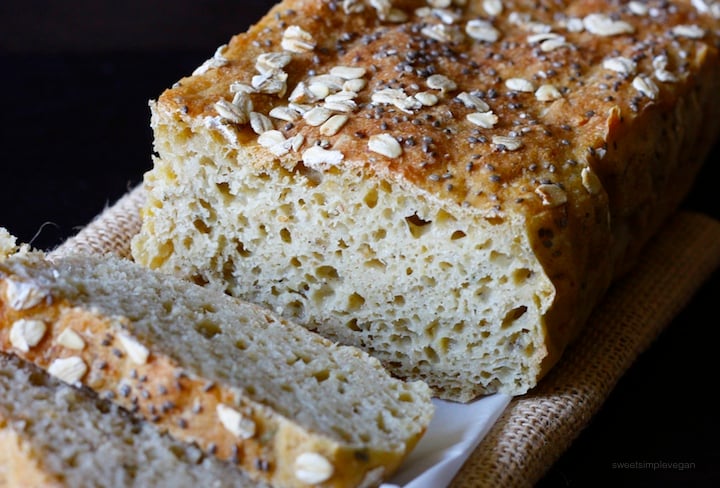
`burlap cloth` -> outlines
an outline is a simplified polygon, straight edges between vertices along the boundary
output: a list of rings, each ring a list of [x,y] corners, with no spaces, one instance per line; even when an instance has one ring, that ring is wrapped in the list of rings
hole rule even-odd
[[[562,361],[531,394],[514,399],[494,427],[467,461],[452,483],[453,487],[484,486],[492,487],[533,486],[567,448],[601,406],[621,376],[688,302],[694,293],[720,264],[720,222],[699,214],[681,212],[672,217],[657,237],[653,240],[632,272],[614,285],[603,302],[595,311],[583,335],[565,354]],[[129,257],[129,240],[140,229],[139,209],[143,201],[142,189],[136,188],[104,211],[84,229],[57,249],[55,254],[79,251],[103,253],[109,252]]]

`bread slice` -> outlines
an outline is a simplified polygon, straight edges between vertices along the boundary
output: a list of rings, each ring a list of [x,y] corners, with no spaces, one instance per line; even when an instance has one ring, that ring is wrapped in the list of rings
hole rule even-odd
[[[7,488],[56,487],[168,487],[235,487],[250,486],[251,481],[234,467],[211,456],[206,456],[196,447],[161,434],[149,424],[132,418],[128,412],[85,391],[71,387],[15,356],[0,354],[0,485]]]
[[[0,263],[0,348],[28,359],[69,384],[83,384],[181,440],[197,443],[203,450],[244,469],[252,479],[280,486],[355,486],[374,483],[393,472],[424,432],[433,413],[428,386],[420,382],[406,383],[390,377],[377,360],[355,348],[336,345],[299,326],[281,320],[261,308],[111,256],[67,256],[50,261],[37,252],[11,256]]]
[[[156,159],[144,182],[148,195],[142,229],[132,243],[134,259],[143,265],[173,273],[272,308],[324,336],[368,350],[399,376],[426,380],[439,396],[460,401],[497,391],[520,395],[535,385],[560,356],[614,278],[630,265],[643,245],[682,198],[719,131],[720,79],[717,8],[703,1],[633,3],[580,0],[536,3],[515,1],[359,1],[283,0],[245,34],[236,35],[202,66],[151,102]]]

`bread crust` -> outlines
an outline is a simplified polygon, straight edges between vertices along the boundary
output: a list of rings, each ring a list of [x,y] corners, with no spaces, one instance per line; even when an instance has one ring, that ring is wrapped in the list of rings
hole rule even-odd
[[[156,129],[165,123],[193,130],[218,115],[216,103],[229,98],[233,82],[249,83],[259,55],[280,50],[287,26],[299,26],[317,42],[316,48],[295,54],[285,68],[288,90],[312,76],[342,65],[365,68],[367,87],[356,94],[357,108],[339,132],[330,136],[303,120],[277,126],[287,140],[301,134],[306,146],[318,143],[345,156],[341,163],[312,168],[321,172],[362,170],[366,178],[390,181],[412,194],[421,194],[460,213],[468,211],[490,222],[515,222],[524,232],[553,289],[551,305],[544,309],[539,325],[545,347],[538,347],[532,385],[554,365],[612,282],[630,266],[654,232],[681,201],[720,130],[714,114],[720,109],[720,77],[718,51],[718,21],[710,7],[705,11],[691,1],[630,5],[591,0],[558,3],[503,2],[502,13],[489,14],[479,0],[422,16],[417,11],[428,6],[425,1],[394,1],[391,8],[403,13],[407,21],[391,22],[387,11],[344,12],[339,2],[288,0],[278,5],[247,32],[234,37],[222,52],[222,62],[182,80],[162,94],[153,108]],[[238,160],[261,171],[299,171],[301,150],[278,156],[259,144],[250,125],[222,122],[216,143],[239,152]],[[435,105],[404,111],[373,102],[373,94],[389,87],[409,94],[430,90],[440,100]],[[147,265],[161,267],[168,254],[141,248],[150,239],[157,203],[152,197],[144,213],[145,226],[134,247],[135,258]],[[481,129],[466,119],[474,111],[457,95],[480,91],[498,123]],[[402,142],[401,154],[391,158],[368,151],[368,138],[384,131]],[[461,31],[475,19],[488,20],[501,36],[496,42],[478,42]],[[264,114],[287,102],[286,96],[251,93],[254,110]],[[451,90],[432,90],[428,85],[430,74],[442,74],[455,85]],[[461,399],[496,390],[469,385]],[[548,100],[537,93],[541,85],[550,85],[558,91]],[[145,181],[151,195],[165,168]],[[427,26],[446,32],[448,40],[433,39]],[[504,385],[498,389],[518,395],[528,388]],[[425,377],[443,396],[442,382]],[[174,149],[158,146],[161,157]],[[626,66],[608,64],[621,59]],[[558,40],[559,47],[543,43]],[[533,86],[526,92],[523,81]]]

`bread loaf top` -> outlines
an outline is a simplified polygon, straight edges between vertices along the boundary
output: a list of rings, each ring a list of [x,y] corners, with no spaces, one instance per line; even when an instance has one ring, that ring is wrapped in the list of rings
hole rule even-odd
[[[184,120],[194,119],[221,126],[226,135],[254,149],[254,164],[263,165],[279,156],[257,146],[250,122],[250,112],[268,116],[286,140],[301,135],[305,143],[279,157],[292,169],[301,155],[310,169],[362,165],[426,190],[437,197],[475,208],[489,217],[505,218],[517,214],[540,213],[567,202],[602,194],[605,175],[622,173],[628,163],[607,156],[618,131],[658,103],[670,107],[691,87],[697,71],[717,48],[717,9],[703,2],[608,2],[585,0],[568,2],[478,1],[382,1],[283,1],[248,32],[236,36],[197,71],[160,96],[160,110],[174,111]],[[297,111],[277,110],[294,102],[299,111],[320,107],[350,117],[337,131],[311,122],[317,117],[301,117]],[[244,90],[253,107],[237,103],[232,115],[225,103]],[[304,152],[316,143],[334,153]],[[379,134],[389,134],[400,146],[386,138],[372,139]],[[327,102],[322,91],[340,95]]]

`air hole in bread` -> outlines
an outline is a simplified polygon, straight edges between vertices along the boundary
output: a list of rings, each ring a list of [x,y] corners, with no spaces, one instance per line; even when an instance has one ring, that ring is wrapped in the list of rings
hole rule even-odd
[[[507,312],[504,317],[502,321],[501,328],[505,329],[509,327],[527,312],[527,306],[521,306],[513,309]]]
[[[321,206],[325,205],[326,201],[325,195],[324,194],[320,192],[316,192],[311,195],[311,199],[313,203],[319,206]]]
[[[292,243],[292,239],[290,231],[286,228],[282,228],[280,231],[280,236],[283,242],[288,243]]]
[[[490,252],[489,261],[497,265],[504,267],[508,267],[511,262],[511,258],[507,255],[494,250]]]
[[[370,208],[375,208],[378,202],[378,194],[376,189],[372,188],[365,196],[363,200],[366,205]]]
[[[386,238],[387,234],[387,230],[383,228],[382,228],[375,231],[371,234],[373,239],[377,241]]]
[[[339,278],[338,272],[334,267],[330,266],[319,266],[316,270],[316,277],[326,280],[335,280]]]
[[[222,275],[226,283],[230,283],[233,278],[235,274],[235,266],[234,262],[231,257],[223,263],[222,268]]]
[[[452,339],[448,337],[442,337],[439,342],[439,347],[440,351],[444,354],[446,354],[451,350],[453,345],[455,341]]]
[[[335,293],[333,288],[329,286],[325,285],[318,289],[313,292],[312,297],[315,303],[320,303],[332,297]]]
[[[367,268],[371,268],[380,270],[384,270],[385,268],[385,264],[381,261],[378,259],[370,259],[372,260],[365,261],[364,266]]]
[[[529,279],[532,275],[532,271],[526,268],[520,268],[513,271],[512,276],[513,284],[518,285],[522,284]]]
[[[466,237],[466,233],[460,230],[457,230],[453,232],[451,236],[451,240],[458,240]]]
[[[448,222],[453,221],[453,222],[457,220],[455,216],[443,209],[441,209],[437,212],[436,217],[435,221],[439,224],[444,224]]]
[[[346,442],[351,442],[353,436],[351,435],[345,430],[337,426],[331,426],[331,429],[342,439]]]
[[[215,184],[219,194],[223,196],[224,199],[229,199],[233,197],[232,193],[231,193],[229,184],[226,182],[219,182]]]
[[[193,222],[194,227],[201,233],[205,234],[209,234],[211,230],[210,228],[203,220],[199,219],[195,219]]]
[[[207,285],[210,282],[201,274],[196,274],[191,277],[191,281],[195,283],[196,284],[203,286]]]
[[[425,346],[427,347],[423,348],[423,352],[427,358],[431,363],[437,363],[439,360],[439,356],[435,350],[435,349],[429,346]]]
[[[222,333],[221,327],[216,323],[209,320],[199,320],[194,326],[195,330],[204,337],[208,340],[221,333]]]
[[[426,336],[430,339],[434,339],[438,325],[439,324],[437,319],[429,323],[425,328],[425,332]]]
[[[320,370],[322,371],[317,371],[312,374],[315,379],[318,383],[321,383],[329,379],[330,375],[329,371],[327,370]]]
[[[416,238],[420,237],[428,231],[431,227],[432,221],[428,221],[421,218],[416,214],[405,217],[405,220],[412,236]]]

